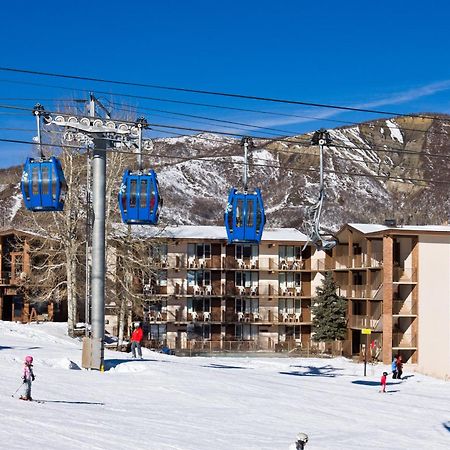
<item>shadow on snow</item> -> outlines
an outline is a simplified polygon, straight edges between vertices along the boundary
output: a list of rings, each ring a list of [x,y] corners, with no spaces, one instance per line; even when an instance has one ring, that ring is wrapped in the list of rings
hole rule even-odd
[[[354,380],[356,381],[352,381],[352,384],[362,385],[369,386],[381,386],[380,381],[359,380],[358,380]],[[388,386],[395,385],[393,386],[401,384],[401,382],[387,382],[386,385]]]
[[[215,364],[211,363],[213,364],[202,366],[203,367],[209,368],[226,369],[248,369],[245,367],[235,366],[220,364]]]
[[[303,371],[279,372],[279,373],[284,375],[303,376],[313,376],[328,377],[332,377],[341,376],[341,374],[335,372],[345,370],[341,368],[336,368],[330,365],[326,365],[321,367],[309,366],[291,366],[289,367],[307,369]]]
[[[153,359],[135,359],[129,358],[131,359],[112,359],[106,360],[104,361],[105,371],[109,370],[116,367],[121,364],[133,362],[159,362],[159,360]]]
[[[104,403],[102,402],[97,402],[77,401],[73,401],[55,400],[51,400],[37,399],[33,401],[45,403],[57,403],[66,404],[85,405],[102,405],[103,407]]]

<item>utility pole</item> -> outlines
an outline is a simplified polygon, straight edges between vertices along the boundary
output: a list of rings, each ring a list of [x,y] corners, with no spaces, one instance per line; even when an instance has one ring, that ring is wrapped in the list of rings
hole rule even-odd
[[[47,126],[51,124],[65,128],[72,139],[93,143],[92,172],[92,208],[93,214],[92,237],[92,249],[90,287],[91,306],[90,310],[91,328],[91,338],[86,337],[83,343],[83,367],[104,370],[104,343],[105,321],[105,232],[106,174],[106,148],[121,146],[128,142],[135,142],[139,139],[137,124],[128,122],[110,120],[110,114],[102,104],[96,99],[94,95],[90,93],[90,106],[89,117],[77,117],[67,114],[57,114],[53,117],[49,114],[46,121]],[[100,118],[95,118],[95,107],[96,103],[106,114],[108,120],[105,124]],[[86,300],[88,301],[88,287]],[[78,133],[72,133],[74,129]]]

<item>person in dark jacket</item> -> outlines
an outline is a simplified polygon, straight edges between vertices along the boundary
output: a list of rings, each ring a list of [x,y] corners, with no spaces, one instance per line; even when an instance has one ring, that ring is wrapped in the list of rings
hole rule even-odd
[[[132,334],[131,339],[131,346],[132,358],[136,358],[136,349],[137,347],[138,354],[140,359],[142,359],[142,354],[141,343],[143,339],[143,330],[140,323],[136,323],[135,328]]]
[[[402,356],[400,355],[398,355],[397,358],[396,368],[397,374],[397,379],[401,379],[403,372],[402,368],[403,368]]]

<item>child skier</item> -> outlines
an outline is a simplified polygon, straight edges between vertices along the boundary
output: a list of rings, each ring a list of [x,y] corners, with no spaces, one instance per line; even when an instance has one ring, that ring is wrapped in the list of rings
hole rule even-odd
[[[387,376],[388,374],[387,372],[383,372],[383,374],[381,378],[381,388],[380,392],[381,392],[385,393],[386,391]]]
[[[22,379],[23,381],[23,395],[20,396],[20,399],[23,400],[32,401],[31,392],[32,381],[34,381],[35,377],[32,367],[33,360],[33,356],[25,356],[24,366]]]

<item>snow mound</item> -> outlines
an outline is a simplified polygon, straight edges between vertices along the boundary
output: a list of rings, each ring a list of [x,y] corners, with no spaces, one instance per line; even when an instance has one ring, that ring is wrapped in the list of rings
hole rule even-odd
[[[59,358],[57,359],[49,359],[38,361],[38,363],[42,364],[48,367],[54,368],[58,368],[68,370],[81,370],[81,369],[78,364],[68,358]]]

